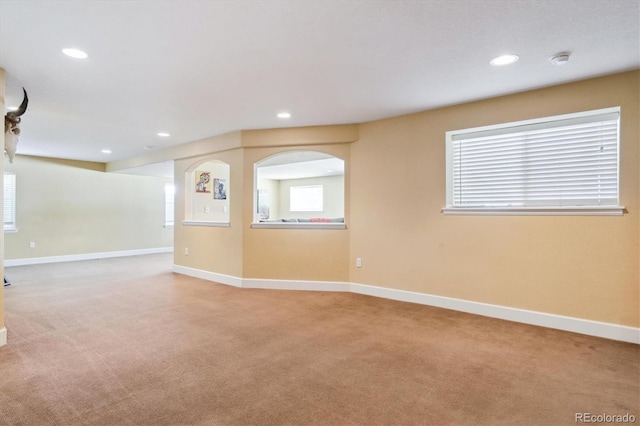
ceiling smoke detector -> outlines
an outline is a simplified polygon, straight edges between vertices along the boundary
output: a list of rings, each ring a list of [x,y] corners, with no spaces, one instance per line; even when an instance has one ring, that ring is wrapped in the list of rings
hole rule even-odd
[[[552,64],[558,66],[564,65],[569,61],[570,55],[567,53],[561,53],[554,56],[549,59]]]

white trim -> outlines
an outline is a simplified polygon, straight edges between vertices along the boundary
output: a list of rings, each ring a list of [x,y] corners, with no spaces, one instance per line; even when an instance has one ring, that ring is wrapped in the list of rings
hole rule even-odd
[[[432,306],[500,319],[594,336],[633,343],[640,344],[640,328],[626,326],[589,320],[503,306],[408,291],[351,283],[351,292],[383,298]]]
[[[448,207],[442,208],[442,213],[446,215],[539,215],[551,215],[555,216],[566,215],[578,216],[589,215],[623,216],[625,208],[624,206],[585,206],[583,207],[504,207],[494,208],[488,207],[480,208]]]
[[[4,267],[52,263],[85,260],[90,260],[106,258],[121,257],[152,254],[163,253],[170,253],[174,251],[173,247],[162,247],[158,248],[141,249],[120,251],[105,252],[89,253],[70,255],[53,256],[30,258],[12,259],[4,259]]]
[[[382,298],[437,307],[516,322],[593,336],[632,343],[640,344],[640,328],[626,326],[528,310],[421,293],[355,283],[322,281],[256,279],[247,279],[190,268],[173,264],[174,272],[183,274],[215,282],[244,288],[259,289],[326,291],[348,292]]]
[[[350,283],[342,282],[314,281],[288,280],[256,279],[242,279],[242,288],[259,289],[295,290],[314,291],[323,291],[344,292],[348,292],[350,287]]]
[[[0,329],[0,347],[3,346],[7,344],[7,331],[4,327]]]
[[[251,224],[251,228],[262,229],[346,229],[346,224],[341,222],[340,223],[322,222],[257,222]]]
[[[447,137],[454,138],[459,135],[463,135],[468,138],[469,134],[478,133],[487,133],[491,131],[499,131],[504,129],[521,128],[525,126],[537,125],[541,123],[545,124],[550,123],[561,122],[569,120],[581,120],[588,119],[595,116],[608,116],[604,119],[614,119],[620,116],[621,109],[618,105],[617,107],[609,107],[601,109],[584,111],[559,115],[536,118],[512,122],[455,130],[445,132]]]
[[[614,205],[614,198],[617,205],[620,195],[620,120],[621,110],[619,106],[594,110],[491,125],[445,132],[446,188],[446,206],[441,210],[443,214],[495,215],[624,215],[624,207]],[[589,191],[583,194],[578,189],[560,186],[567,190],[562,199],[549,200],[550,204],[538,207],[533,199],[527,200],[527,185],[514,184],[508,190],[504,181],[494,188],[492,179],[500,176],[508,180],[527,175],[528,165],[522,170],[504,166],[503,160],[512,155],[525,155],[521,150],[520,144],[513,145],[509,142],[495,153],[490,149],[493,145],[485,145],[493,137],[514,135],[513,143],[525,137],[527,131],[554,130],[560,127],[593,124],[604,121],[611,125],[610,133],[605,132],[603,141],[608,148],[604,156],[615,155],[616,163],[614,168],[612,158],[603,172],[607,178],[604,193],[600,193],[600,183],[586,184]],[[480,170],[474,168],[469,177],[470,182],[461,186],[469,190],[466,196],[469,201],[474,197],[478,196],[473,202],[479,204],[484,203],[490,207],[455,207],[454,194],[455,180],[462,181],[463,177],[454,177],[454,162],[455,142],[472,143],[471,157],[476,158],[469,166],[476,167],[478,160],[488,153],[492,152],[488,168]],[[580,162],[576,163],[591,171],[600,170],[599,151],[592,151],[594,156],[581,156]],[[528,206],[524,208],[504,206],[491,207],[490,201],[500,199],[509,193],[513,195],[513,200],[521,201]],[[553,187],[548,180],[555,177],[554,168],[542,172],[537,168],[541,165],[534,159],[535,170],[540,179],[545,178],[541,191],[549,190]],[[564,139],[558,135],[548,137],[548,142],[553,144],[554,148],[566,153],[565,148],[554,144]],[[483,147],[474,147],[472,140],[483,139]],[[567,206],[574,211],[556,207],[551,201]],[[546,142],[540,145],[548,155]],[[466,161],[462,158],[458,158],[461,168]],[[582,208],[581,203],[590,203],[593,205]],[[603,207],[598,206],[599,200],[607,205]],[[549,193],[549,199],[558,196]],[[539,184],[544,181],[537,179],[533,180]],[[561,158],[556,165],[564,164]],[[495,195],[480,196],[489,192]],[[482,157],[473,157],[481,153]],[[612,183],[615,173],[615,185]],[[529,146],[525,141],[524,146]]]
[[[230,223],[228,222],[216,221],[199,221],[189,220],[185,220],[181,223],[185,226],[197,226],[218,227],[230,227]]]
[[[211,272],[194,268],[192,268],[173,264],[173,271],[177,273],[206,280],[228,285],[236,287],[242,287],[242,279],[237,277],[228,275]]]

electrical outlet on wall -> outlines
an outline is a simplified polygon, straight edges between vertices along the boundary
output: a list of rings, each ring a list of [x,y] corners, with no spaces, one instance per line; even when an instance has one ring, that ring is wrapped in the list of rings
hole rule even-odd
[[[31,249],[35,248],[36,244],[35,242],[31,241],[29,244],[29,248],[33,248]]]
[[[189,255],[189,251],[188,247],[185,247],[184,251],[184,255],[187,256]]]
[[[358,257],[357,259],[356,257],[356,266],[357,268],[361,268],[362,266],[362,259]]]

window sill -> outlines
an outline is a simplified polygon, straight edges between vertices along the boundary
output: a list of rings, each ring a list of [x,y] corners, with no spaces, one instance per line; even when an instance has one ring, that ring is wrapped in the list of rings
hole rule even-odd
[[[186,220],[181,223],[185,226],[193,226],[214,227],[230,227],[230,223],[228,222],[212,221],[198,221]]]
[[[442,209],[442,213],[446,215],[527,215],[535,216],[536,215],[547,216],[564,216],[562,215],[577,216],[603,215],[610,216],[622,216],[625,212],[625,206],[600,206],[588,207],[584,207],[524,207],[486,208],[460,208],[446,207]]]
[[[252,223],[251,227],[257,229],[314,229],[337,230],[346,229],[346,223],[313,223],[307,222],[303,223],[289,222],[259,222],[257,223]]]

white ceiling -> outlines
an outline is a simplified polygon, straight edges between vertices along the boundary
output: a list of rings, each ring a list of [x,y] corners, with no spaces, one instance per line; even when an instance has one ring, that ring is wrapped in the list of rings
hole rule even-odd
[[[7,74],[6,105],[20,104],[23,85],[31,97],[17,153],[102,162],[119,160],[216,135],[236,130],[361,122],[638,68],[640,64],[640,0],[403,0],[233,1],[110,1],[0,0],[0,65]],[[517,53],[521,60],[506,68],[491,68],[489,60],[502,53]],[[90,56],[85,61],[68,58],[60,52],[65,47],[83,48]],[[549,64],[549,57],[564,51],[572,53],[569,63],[560,67]],[[290,111],[291,119],[276,118],[280,111]],[[172,133],[169,139],[155,136],[160,130]],[[110,148],[112,155],[99,152]]]
[[[267,166],[263,161],[257,169],[257,179],[285,180],[290,179],[299,179],[316,177],[337,176],[344,175],[344,160],[334,157],[329,156],[329,158],[302,160],[298,160],[292,159],[286,162],[277,162]]]

